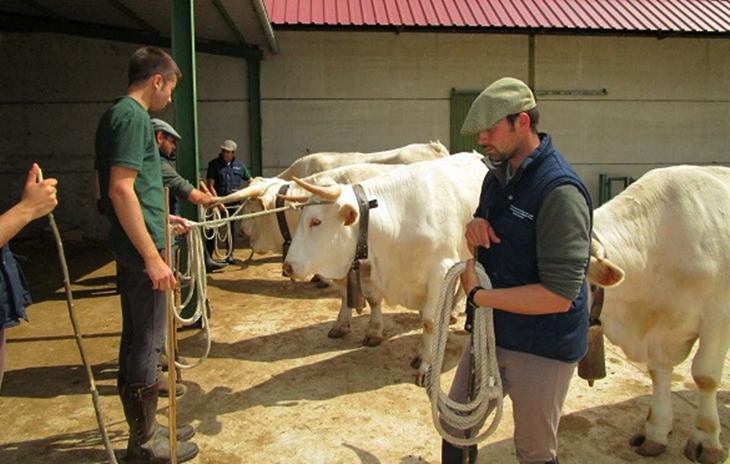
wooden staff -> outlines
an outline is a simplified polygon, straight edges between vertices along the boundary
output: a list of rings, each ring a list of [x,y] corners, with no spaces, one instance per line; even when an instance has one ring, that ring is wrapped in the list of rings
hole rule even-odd
[[[176,413],[176,394],[175,390],[176,384],[175,349],[176,333],[174,311],[174,289],[167,289],[165,293],[167,320],[167,338],[166,336],[167,347],[169,396],[169,429],[170,435],[169,444],[170,460],[171,464],[177,464]],[[172,242],[170,228],[168,224],[170,212],[169,197],[169,187],[164,187],[164,211],[166,224],[165,231],[165,261],[172,270]]]

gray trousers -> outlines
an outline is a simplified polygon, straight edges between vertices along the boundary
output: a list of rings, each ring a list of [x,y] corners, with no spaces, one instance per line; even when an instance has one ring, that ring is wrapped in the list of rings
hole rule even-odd
[[[122,332],[119,351],[119,376],[129,384],[141,384],[150,385],[156,383],[157,368],[166,330],[166,308],[165,291],[152,290],[152,282],[147,274],[143,260],[137,253],[123,254],[114,253],[117,264],[118,284],[122,309]]]
[[[517,458],[521,464],[542,464],[557,458],[558,448],[557,432],[562,409],[577,363],[567,363],[538,356],[497,347],[496,354],[503,387],[503,394],[510,396],[513,406],[514,435],[513,439]],[[462,402],[467,401],[470,371],[470,340],[466,345],[458,366],[449,394],[450,398]],[[497,406],[495,401],[489,408],[490,413]]]

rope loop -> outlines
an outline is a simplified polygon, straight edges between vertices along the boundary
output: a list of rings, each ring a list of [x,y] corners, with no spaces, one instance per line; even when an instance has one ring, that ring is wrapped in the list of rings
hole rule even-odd
[[[462,261],[453,265],[446,274],[441,290],[434,322],[434,331],[431,356],[433,360],[426,373],[425,386],[431,405],[432,417],[436,428],[443,439],[457,446],[471,446],[483,441],[496,430],[502,415],[502,385],[496,355],[492,308],[480,307],[475,309],[474,328],[470,337],[472,358],[472,386],[470,398],[465,404],[451,399],[441,386],[441,377],[446,346],[449,333],[449,321],[456,288],[459,283],[459,276],[465,271],[466,263]],[[482,266],[477,261],[476,269],[480,285],[486,289],[491,289],[491,283]],[[486,430],[471,437],[471,432],[474,428],[478,432],[485,422],[490,412],[490,405],[493,401],[495,416]],[[460,435],[454,435],[454,431],[461,431]]]

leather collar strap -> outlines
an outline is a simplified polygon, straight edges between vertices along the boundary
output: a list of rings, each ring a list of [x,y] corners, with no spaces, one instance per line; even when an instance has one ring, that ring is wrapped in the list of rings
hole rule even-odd
[[[367,259],[368,255],[368,236],[369,214],[369,209],[378,207],[377,199],[370,201],[368,201],[363,188],[360,184],[354,184],[353,188],[359,208],[360,218],[360,226],[357,246],[356,251],[355,260]]]
[[[602,310],[604,299],[604,291],[603,287],[597,287],[593,292],[593,302],[590,309],[590,324],[593,325],[600,324],[600,318]]]
[[[282,210],[276,213],[276,217],[281,234],[284,239],[283,249],[285,258],[292,239],[290,231],[286,220],[285,211]],[[286,195],[290,185],[287,183],[280,187],[278,194],[281,195]],[[280,208],[284,206],[284,199],[277,195],[275,202],[275,207]]]

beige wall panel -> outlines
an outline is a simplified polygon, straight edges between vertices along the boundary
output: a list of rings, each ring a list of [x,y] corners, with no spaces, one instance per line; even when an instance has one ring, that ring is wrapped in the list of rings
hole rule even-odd
[[[263,118],[266,122],[263,129],[265,142],[264,175],[271,176],[281,172],[296,159],[308,153],[324,151],[350,151],[369,152],[386,150],[414,143],[439,140],[446,145],[449,137],[449,99],[436,100],[301,100],[297,101],[279,100],[265,102]]]
[[[556,101],[540,100],[542,122],[539,128],[552,134],[558,145],[573,162],[588,164],[667,164],[729,162],[730,133],[727,129],[727,122],[730,117],[730,105],[721,103],[711,104],[687,101],[649,101],[638,105],[634,102],[606,101]]]
[[[250,168],[251,164],[250,147],[250,139],[248,130],[249,118],[247,101],[211,101],[205,100],[198,103],[199,146],[199,166],[204,175],[208,161],[218,156],[221,143],[228,138],[234,140],[238,146],[236,156],[240,159]]]
[[[445,35],[420,33],[410,34],[343,32],[278,32],[277,36],[281,50],[279,55],[267,57],[262,66],[262,98],[342,98],[349,99],[372,98],[444,98],[452,87],[474,89],[482,88],[495,79],[510,74],[527,77],[527,38],[523,36],[495,35]]]
[[[667,39],[612,37],[539,36],[536,40],[536,90],[551,89],[608,89],[606,99],[631,100],[667,100],[730,101],[730,41],[713,39]]]

